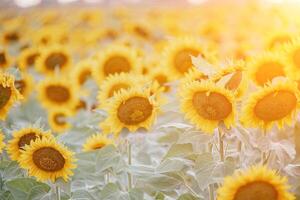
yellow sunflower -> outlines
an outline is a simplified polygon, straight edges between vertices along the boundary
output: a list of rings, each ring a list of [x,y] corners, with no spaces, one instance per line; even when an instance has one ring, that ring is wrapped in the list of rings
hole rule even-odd
[[[299,79],[300,77],[300,37],[295,38],[292,42],[285,45],[284,48],[285,52],[284,56],[286,60],[287,64],[287,70],[288,74],[291,74],[293,79]]]
[[[0,129],[0,153],[1,155],[5,146],[5,142],[4,141],[5,137],[3,133],[1,131]]]
[[[49,111],[48,116],[48,122],[52,130],[57,133],[61,133],[66,131],[67,130],[71,128],[71,124],[67,121],[67,118],[72,116],[73,114],[74,113],[70,111],[72,110],[61,108],[53,110],[51,110]]]
[[[4,120],[9,110],[13,105],[15,102],[21,99],[23,98],[15,87],[14,82],[14,77],[10,75],[6,74],[4,74],[0,72],[0,120]]]
[[[182,77],[193,65],[192,63],[191,56],[198,57],[196,56],[200,55],[207,60],[208,56],[207,50],[205,44],[203,44],[198,40],[196,38],[191,37],[187,38],[178,38],[171,40],[170,40],[168,45],[166,45],[165,50],[163,55],[165,63],[162,65],[168,68],[169,73],[171,73],[174,78]]]
[[[99,108],[106,108],[110,100],[109,99],[113,97],[116,93],[122,89],[128,89],[134,87],[143,85],[146,81],[147,79],[143,77],[145,76],[135,74],[127,73],[121,73],[119,74],[109,75],[102,83],[100,86],[99,91],[97,98],[98,100]]]
[[[266,130],[272,127],[275,122],[280,129],[286,124],[291,124],[292,120],[295,115],[298,108],[299,96],[299,92],[297,89],[297,84],[289,82],[282,82],[275,85],[269,85],[262,88],[258,91],[251,94],[243,107],[242,112],[241,121],[245,126],[258,127]]]
[[[226,177],[222,187],[218,189],[218,193],[217,200],[278,200],[294,200],[295,196],[288,191],[290,187],[287,182],[287,178],[281,176],[274,171],[269,169],[265,166],[254,166],[242,172],[238,171],[231,177]]]
[[[127,128],[130,132],[134,132],[139,128],[144,128],[148,130],[154,122],[159,111],[159,107],[161,102],[158,102],[156,98],[151,95],[151,90],[144,90],[137,88],[130,88],[132,89],[125,90],[123,89],[116,94],[108,106],[108,118],[103,122],[100,125],[104,133],[113,133],[117,136],[123,128]]]
[[[76,91],[79,91],[75,85],[70,82],[67,78],[68,77],[59,77],[55,76],[57,77],[50,77],[46,79],[39,83],[37,87],[39,100],[43,106],[50,109],[53,108],[61,108],[62,106],[65,108],[73,108],[77,105],[78,101]]]
[[[97,82],[101,85],[101,82],[108,76],[114,74],[123,72],[126,73],[133,72],[137,72],[140,66],[139,65],[140,62],[138,58],[138,55],[135,49],[127,47],[120,45],[113,45],[108,47],[102,52],[97,55],[96,54],[95,60],[97,61],[97,65],[95,68],[94,66],[93,75],[95,77]]]
[[[148,75],[149,76],[151,80],[155,81],[162,87],[163,87],[164,92],[168,92],[170,90],[170,86],[168,85],[167,85],[171,80],[167,70],[164,68],[156,68],[152,70],[151,70]]]
[[[185,75],[181,78],[180,83],[180,87],[184,86],[186,84],[190,83],[194,81],[198,81],[207,80],[209,78],[208,75],[206,75],[198,69],[195,67],[193,67],[189,69],[187,73],[185,73]]]
[[[96,62],[91,59],[87,59],[89,60],[84,60],[80,62],[75,66],[74,70],[72,70],[72,78],[78,86],[82,86],[88,79],[92,78],[92,71],[95,66],[96,66]]]
[[[50,180],[54,183],[58,178],[62,178],[66,181],[68,181],[69,177],[73,175],[72,169],[76,168],[73,152],[69,151],[66,147],[58,143],[52,138],[41,138],[43,139],[38,139],[33,142],[29,145],[26,145],[24,149],[25,151],[21,154],[20,163],[21,167],[28,170],[30,176],[35,176],[38,181],[43,181]]]
[[[35,67],[36,65],[37,70],[47,75],[49,74],[53,74],[57,70],[62,73],[66,72],[70,69],[72,62],[72,57],[69,51],[69,49],[64,46],[57,45],[49,47],[51,46],[44,48],[40,51],[40,56],[37,58]]]
[[[266,39],[266,49],[271,49],[269,50],[275,49],[279,47],[292,41],[294,34],[290,32],[286,31],[279,30],[281,31],[271,31],[271,33]]]
[[[271,82],[274,78],[281,77],[285,77],[287,74],[286,70],[286,66],[287,66],[282,54],[275,52],[265,52],[261,54],[252,58],[252,61],[250,61],[247,67],[250,79],[258,86],[262,86],[269,82]]]
[[[30,145],[32,141],[34,141],[39,138],[49,138],[53,137],[50,132],[41,130],[40,128],[30,127],[26,128],[24,128],[13,132],[13,137],[12,139],[8,141],[7,150],[8,154],[9,154],[11,159],[19,162],[20,156],[26,145]]]
[[[12,63],[12,59],[9,54],[8,54],[6,50],[2,49],[0,49],[0,71],[5,69],[11,67]]]
[[[91,151],[95,150],[100,149],[108,145],[114,145],[114,141],[106,136],[99,134],[95,134],[87,138],[86,142],[83,145],[83,150],[84,152]]]
[[[33,78],[30,74],[24,73],[22,73],[20,79],[14,81],[14,84],[16,88],[23,97],[23,99],[25,102],[33,91],[34,86],[34,82]]]
[[[235,122],[235,114],[236,112],[234,95],[231,91],[218,86],[213,83],[209,81],[193,81],[180,89],[179,93],[181,97],[181,110],[185,115],[186,118],[196,125],[196,127],[208,133],[212,133],[214,129],[218,126],[220,122],[224,122],[227,128],[230,128]]]
[[[18,30],[14,29],[10,29],[9,27],[9,29],[2,31],[1,38],[2,43],[6,45],[14,44],[19,42],[21,38],[19,33]]]
[[[148,23],[146,22],[141,22],[143,21],[138,22],[126,21],[124,24],[125,31],[129,33],[131,35],[135,36],[135,38],[137,38],[145,40],[150,40],[152,37],[152,33]]]
[[[40,54],[38,48],[34,47],[29,47],[25,49],[20,53],[20,54],[18,58],[18,67],[22,70],[26,70],[31,67],[34,67],[35,65],[35,63]]]
[[[217,73],[212,76],[211,80],[216,83],[220,82],[224,78],[227,76],[231,76],[229,80],[224,85],[226,89],[233,91],[236,97],[239,98],[243,96],[247,89],[248,83],[248,81],[245,69],[246,69],[245,64],[245,62],[241,60],[236,60],[238,61],[227,61],[223,67]]]

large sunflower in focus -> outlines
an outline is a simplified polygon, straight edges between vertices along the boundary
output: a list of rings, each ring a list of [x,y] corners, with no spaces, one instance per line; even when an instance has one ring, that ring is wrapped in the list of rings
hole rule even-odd
[[[254,166],[247,170],[240,172],[236,172],[233,176],[225,178],[225,180],[222,187],[218,189],[218,193],[217,200],[293,200],[296,198],[288,190],[290,186],[288,184],[286,178],[279,175],[273,170],[268,169],[264,166]]]
[[[75,160],[73,154],[73,152],[69,151],[66,147],[62,145],[57,143],[53,138],[41,138],[43,139],[38,139],[33,142],[29,145],[25,146],[24,151],[21,156],[20,161],[20,166],[23,168],[28,170],[30,176],[35,176],[39,181],[43,181],[50,180],[54,183],[58,178],[62,178],[66,181],[68,181],[69,177],[73,175],[72,169],[73,169],[77,166],[74,164]]]

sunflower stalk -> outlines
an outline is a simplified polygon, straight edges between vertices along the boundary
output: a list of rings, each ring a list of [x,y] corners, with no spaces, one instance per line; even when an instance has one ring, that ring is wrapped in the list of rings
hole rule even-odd
[[[55,184],[55,192],[56,200],[61,200],[60,189],[59,185],[57,184]]]
[[[127,139],[126,141],[127,145],[128,161],[128,162],[129,167],[132,163],[132,153],[131,144]],[[131,190],[132,188],[132,175],[129,171],[128,173],[128,190]]]
[[[214,185],[212,184],[210,184],[208,189],[209,191],[209,200],[214,200]]]
[[[218,133],[219,147],[220,161],[223,162],[224,162],[225,159],[224,148],[223,136],[222,132],[220,128],[218,128]]]

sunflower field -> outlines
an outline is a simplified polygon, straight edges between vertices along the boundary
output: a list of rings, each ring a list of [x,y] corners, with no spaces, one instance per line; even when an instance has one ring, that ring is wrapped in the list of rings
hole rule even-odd
[[[295,0],[211,1],[200,1],[190,0],[146,5],[142,3],[90,4],[81,2],[44,4],[34,5],[26,8],[6,5],[5,1],[0,2],[0,200],[300,200],[300,2]]]

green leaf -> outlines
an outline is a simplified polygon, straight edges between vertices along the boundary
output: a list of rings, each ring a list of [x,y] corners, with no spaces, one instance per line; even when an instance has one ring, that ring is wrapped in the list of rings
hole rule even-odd
[[[160,143],[168,143],[168,144],[177,142],[179,137],[179,133],[174,131],[175,132],[170,132],[159,138],[158,141]]]
[[[200,200],[200,199],[188,193],[184,193],[186,194],[182,194],[177,200]]]
[[[155,197],[155,200],[164,200],[165,198],[164,194],[162,192],[158,192]]]
[[[130,200],[140,200],[144,199],[144,195],[142,191],[138,189],[134,188],[135,189],[131,189],[129,192],[129,194]]]
[[[0,199],[3,200],[14,200],[13,196],[12,196],[11,192],[2,190],[0,190]]]
[[[166,155],[164,159],[168,158],[169,157],[184,157],[192,153],[193,153],[193,149],[192,144],[188,143],[186,144],[175,144],[171,146]]]
[[[163,160],[158,167],[157,166],[156,172],[160,173],[175,172],[180,171],[190,164],[192,164],[188,162],[188,160],[180,158],[168,158],[164,160]]]
[[[23,170],[19,168],[19,166],[17,162],[13,161],[1,161],[0,164],[0,169],[2,172],[2,179],[5,180],[11,179],[24,176],[23,175]]]
[[[18,178],[10,181],[7,181],[5,184],[8,189],[11,193],[12,195],[15,199],[30,200],[37,200],[39,199],[45,195],[50,191],[50,187],[47,184],[35,181],[34,179],[28,178]]]
[[[110,200],[119,199],[119,197],[121,194],[119,187],[116,184],[112,183],[108,183],[103,189],[100,194],[101,199],[100,197],[99,199],[104,200]]]

